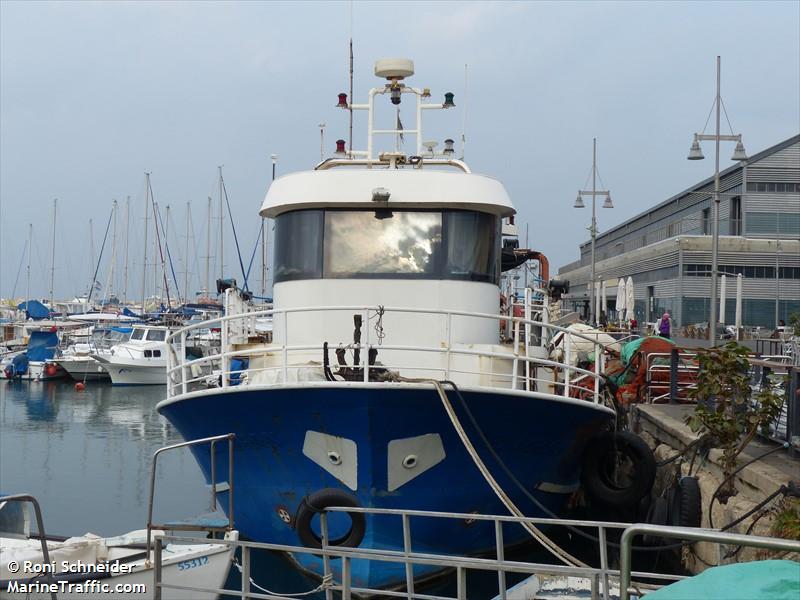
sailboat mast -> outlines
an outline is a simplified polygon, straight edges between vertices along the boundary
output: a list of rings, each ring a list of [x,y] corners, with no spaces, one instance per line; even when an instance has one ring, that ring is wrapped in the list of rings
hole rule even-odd
[[[57,199],[54,199],[53,206],[53,217],[52,240],[51,263],[51,267],[50,288],[49,292],[50,308],[52,312],[54,305],[53,303],[54,299],[54,272],[55,250],[56,222]]]
[[[109,276],[109,283],[107,287],[108,297],[110,298],[114,295],[113,291],[114,287],[114,275],[116,260],[116,256],[117,220],[117,214],[118,204],[116,199],[113,199],[113,209],[112,207],[113,217],[112,244],[111,261]]]
[[[89,251],[90,251],[89,276],[90,282],[89,291],[87,292],[87,296],[91,296],[94,285],[94,281],[93,278],[94,274],[95,254],[94,249],[93,226],[93,220],[91,217],[89,220],[89,242],[90,246]]]
[[[218,166],[219,174],[219,200],[220,212],[219,249],[220,271],[220,279],[224,279],[224,207],[222,170],[222,166]]]
[[[208,196],[207,226],[207,249],[206,254],[205,277],[205,290],[206,296],[210,296],[210,268],[211,236],[212,214],[212,200],[211,196]]]
[[[130,203],[130,196],[127,196],[126,201],[125,239],[124,254],[123,288],[123,303],[127,303],[128,270],[128,255],[129,233]]]
[[[154,216],[153,223],[154,223],[153,250],[153,271],[154,293],[154,297],[161,299],[162,293],[159,288],[158,265],[158,257],[160,249],[159,234],[159,225],[156,217],[158,208],[158,205],[151,196],[151,203]]]
[[[146,172],[144,204],[144,214],[145,218],[144,223],[143,264],[142,271],[142,314],[145,313],[146,286],[147,266],[147,246],[148,224],[148,216],[149,208],[148,204],[149,194],[149,178],[150,174]]]
[[[31,262],[32,240],[32,224],[29,224],[28,246],[27,253],[27,271],[26,294],[26,309],[27,307],[27,303],[30,299],[30,282]]]
[[[187,202],[187,226],[186,235],[185,252],[184,256],[185,264],[184,291],[183,298],[184,296],[184,303],[188,303],[188,290],[189,268],[189,236],[192,231],[191,206],[189,202]]]
[[[164,242],[162,256],[162,270],[164,281],[164,287],[165,285],[164,293],[169,300],[169,288],[167,270],[167,265],[163,257],[165,254],[167,259],[169,259],[168,240],[168,235],[170,216],[170,206],[166,205],[165,218],[163,227],[164,231]],[[168,308],[170,307],[168,303]]]

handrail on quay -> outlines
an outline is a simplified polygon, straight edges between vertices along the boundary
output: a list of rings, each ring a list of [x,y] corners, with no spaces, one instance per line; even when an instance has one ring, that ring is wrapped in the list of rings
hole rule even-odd
[[[37,499],[33,495],[27,494],[16,494],[0,497],[0,504],[7,502],[29,503],[33,504],[37,527],[37,532],[40,539],[44,564],[51,564],[41,509]],[[45,569],[45,573],[49,584],[51,584],[50,591],[51,600],[57,600],[57,595],[55,587],[53,585],[53,574],[51,569]]]
[[[620,571],[621,575],[620,582],[621,600],[630,600],[631,589],[631,560],[632,540],[637,535],[643,534],[676,539],[722,543],[727,543],[734,545],[755,547],[793,552],[800,552],[800,541],[723,532],[715,530],[642,524],[635,524],[626,528],[622,535],[621,542]]]
[[[210,448],[211,511],[215,511],[217,506],[216,456],[215,447],[217,442],[226,440],[228,444],[228,511],[227,525],[223,527],[204,525],[181,524],[180,530],[231,530],[233,526],[234,512],[233,472],[234,460],[233,445],[236,437],[234,433],[220,435],[191,440],[159,448],[154,452],[151,465],[147,520],[146,547],[149,559],[151,548],[152,533],[154,529],[161,529],[178,528],[171,524],[157,524],[153,522],[153,514],[157,465],[158,458],[161,454],[172,450],[204,444],[209,444]]]

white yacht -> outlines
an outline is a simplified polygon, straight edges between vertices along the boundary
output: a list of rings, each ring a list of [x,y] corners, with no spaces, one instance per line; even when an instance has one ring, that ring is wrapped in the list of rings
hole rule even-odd
[[[113,385],[165,385],[167,380],[166,367],[167,363],[166,359],[167,349],[165,340],[170,330],[166,327],[160,326],[135,325],[129,339],[122,343],[112,346],[109,353],[97,353],[90,355],[100,363],[110,376]]]
[[[94,327],[91,335],[73,343],[64,350],[61,356],[54,361],[73,379],[77,381],[107,381],[110,377],[103,365],[93,355],[111,356],[111,348],[115,345],[128,341],[132,329],[128,327]]]

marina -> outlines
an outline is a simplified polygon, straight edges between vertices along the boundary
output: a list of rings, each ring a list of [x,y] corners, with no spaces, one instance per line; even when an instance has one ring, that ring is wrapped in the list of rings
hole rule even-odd
[[[592,111],[574,110],[564,69],[543,69],[526,47],[508,46],[521,23],[585,21],[599,5],[492,4],[420,5],[408,40],[370,39],[385,28],[387,4],[319,4],[300,19],[298,7],[280,4],[23,5],[3,0],[0,42],[22,49],[16,30],[63,29],[52,17],[111,19],[101,35],[80,23],[90,49],[114,32],[126,41],[133,30],[121,13],[151,18],[137,25],[150,39],[140,55],[109,45],[109,65],[87,61],[87,83],[112,63],[148,64],[158,94],[119,98],[119,110],[95,109],[97,126],[67,104],[88,136],[128,131],[101,159],[79,134],[66,160],[95,156],[97,186],[78,211],[72,203],[85,193],[42,151],[54,174],[32,176],[29,165],[40,162],[10,123],[23,122],[24,72],[0,54],[4,151],[0,157],[0,600],[78,598],[325,600],[797,600],[800,587],[800,138],[779,115],[800,108],[800,96],[731,87],[723,96],[722,53],[716,54],[716,92],[705,125],[692,136],[687,160],[702,161],[705,142],[713,142],[713,175],[679,166],[671,142],[650,157],[626,155],[613,139],[638,127],[633,107],[622,117],[607,105],[602,81]],[[663,58],[687,71],[680,77],[663,64],[646,80],[675,105],[661,110],[674,124],[699,118],[665,82],[710,74],[675,47]],[[301,38],[317,43],[324,14],[335,28],[349,15],[348,57],[295,49]],[[631,66],[625,36],[648,48],[654,41],[628,30],[596,51],[610,64]],[[753,19],[767,11],[800,26],[798,7],[768,3],[735,5]],[[591,169],[574,202],[553,200],[571,188],[568,178],[588,166],[582,147],[591,138]],[[95,197],[130,184],[130,166],[144,161],[137,194],[101,203]],[[581,143],[565,143],[554,125],[571,107]],[[219,57],[194,40],[199,22],[219,33]],[[424,23],[444,22],[445,53],[429,47]],[[268,15],[297,26],[271,32],[288,53],[256,27]],[[185,47],[163,46],[161,23],[185,30]],[[507,56],[475,51],[481,30],[489,31]],[[736,50],[728,49],[725,78],[749,74]],[[800,61],[781,49],[779,62],[796,81]],[[674,4],[669,15],[706,14],[707,6]],[[557,167],[538,146],[549,141],[562,151]],[[603,8],[634,23],[643,19],[609,3]],[[213,95],[199,85],[195,71],[211,74]],[[732,167],[719,164],[722,145],[732,144]],[[795,34],[760,40],[779,49]],[[585,59],[569,66],[584,80]],[[663,19],[657,30],[675,33],[675,24]],[[30,64],[30,72],[50,72],[50,64]],[[636,7],[653,17],[666,6]],[[356,14],[372,25],[355,33]],[[35,113],[65,123],[40,106]],[[747,128],[736,134],[731,114]],[[282,153],[263,153],[267,141]],[[675,138],[666,124],[652,127]]]

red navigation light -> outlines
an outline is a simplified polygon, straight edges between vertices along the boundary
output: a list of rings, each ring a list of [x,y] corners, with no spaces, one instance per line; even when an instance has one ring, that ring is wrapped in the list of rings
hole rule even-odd
[[[348,108],[349,106],[347,100],[347,94],[345,93],[339,93],[338,96],[338,102],[336,106],[336,107],[341,108]]]
[[[338,155],[344,155],[346,154],[345,147],[345,140],[341,139],[337,139],[339,140],[336,140],[336,149],[335,154]]]

